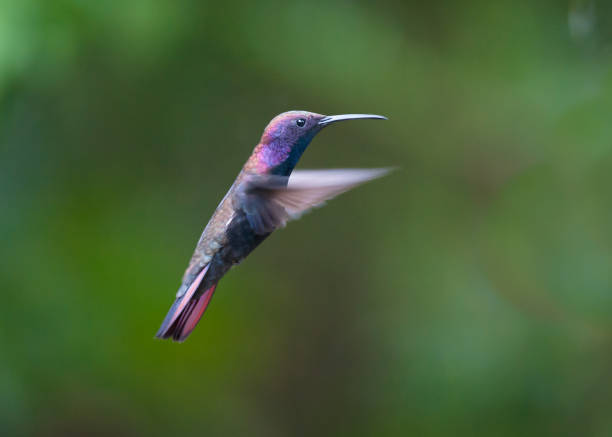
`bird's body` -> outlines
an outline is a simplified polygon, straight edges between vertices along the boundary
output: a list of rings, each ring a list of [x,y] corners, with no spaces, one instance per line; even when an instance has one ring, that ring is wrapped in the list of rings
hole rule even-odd
[[[274,118],[266,128],[260,141],[210,219],[199,240],[173,304],[156,336],[160,338],[172,338],[177,341],[183,341],[195,327],[211,299],[217,283],[232,266],[240,262],[277,228],[283,227],[288,220],[295,219],[308,210],[357,185],[385,174],[385,169],[292,171],[300,157],[314,136],[325,126],[333,122],[357,118],[385,118],[380,116],[356,114],[326,117],[321,115],[302,111],[289,111]]]
[[[256,234],[250,226],[243,211],[234,207],[235,197],[235,187],[240,185],[241,173],[219,205],[204,230],[187,269],[184,275],[182,287],[186,290],[204,266],[211,265],[201,287],[211,286],[217,282],[233,265],[239,263],[260,243],[271,233]]]

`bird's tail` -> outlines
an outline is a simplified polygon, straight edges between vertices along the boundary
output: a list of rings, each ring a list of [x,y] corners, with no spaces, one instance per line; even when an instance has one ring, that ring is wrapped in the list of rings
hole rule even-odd
[[[195,327],[204,313],[212,297],[216,287],[216,283],[197,297],[196,292],[208,268],[207,266],[200,273],[185,293],[177,298],[171,307],[156,335],[157,338],[164,339],[172,338],[175,341],[182,342],[188,337]]]

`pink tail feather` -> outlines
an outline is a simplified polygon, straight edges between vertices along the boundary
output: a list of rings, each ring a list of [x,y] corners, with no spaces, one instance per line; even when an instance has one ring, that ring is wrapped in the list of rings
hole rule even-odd
[[[178,297],[170,309],[155,337],[164,339],[171,338],[176,341],[182,342],[188,337],[195,327],[204,313],[215,291],[216,284],[205,291],[199,296],[195,297],[196,292],[204,277],[208,269],[208,266],[201,271],[185,293],[182,296]]]
[[[188,337],[195,327],[204,313],[212,297],[216,287],[216,284],[204,292],[199,298],[195,298],[191,300],[175,324],[175,328],[172,334],[173,340],[181,342],[185,340]]]

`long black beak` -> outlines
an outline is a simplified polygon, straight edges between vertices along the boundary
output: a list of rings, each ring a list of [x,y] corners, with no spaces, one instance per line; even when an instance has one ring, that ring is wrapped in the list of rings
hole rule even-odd
[[[383,116],[379,115],[367,114],[344,114],[340,115],[324,116],[318,123],[319,126],[325,126],[332,123],[340,121],[358,119],[380,119],[387,120],[387,118]]]

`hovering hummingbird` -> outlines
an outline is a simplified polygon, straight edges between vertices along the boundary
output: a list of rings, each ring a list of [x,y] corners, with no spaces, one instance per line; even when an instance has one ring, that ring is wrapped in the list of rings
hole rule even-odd
[[[328,125],[340,121],[358,119],[387,119],[381,115],[351,114],[327,116],[303,111],[289,111],[276,116],[265,129],[261,139],[203,231],[182,281],[175,300],[156,335],[157,338],[181,341],[186,339],[198,323],[210,301],[219,281],[230,268],[241,261],[275,230],[284,226],[290,220],[298,218],[312,208],[362,183],[382,176],[387,173],[388,169],[348,169],[293,171],[299,159],[315,135]]]

